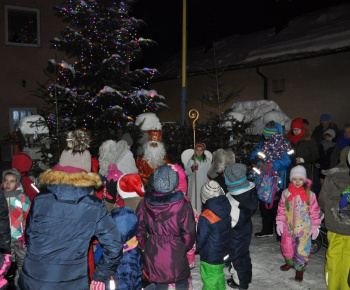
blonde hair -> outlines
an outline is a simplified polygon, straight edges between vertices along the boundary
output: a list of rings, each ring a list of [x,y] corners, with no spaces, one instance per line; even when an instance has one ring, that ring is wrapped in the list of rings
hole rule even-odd
[[[303,187],[306,192],[308,198],[307,203],[308,207],[310,205],[311,197],[310,189],[306,182],[304,182]]]

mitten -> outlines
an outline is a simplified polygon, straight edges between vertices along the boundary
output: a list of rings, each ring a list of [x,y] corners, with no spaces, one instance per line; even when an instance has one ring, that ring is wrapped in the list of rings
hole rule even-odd
[[[277,221],[276,224],[276,231],[279,236],[282,236],[283,232],[284,222],[280,221]]]
[[[309,231],[309,236],[313,237],[312,238],[312,240],[315,240],[317,237],[319,233],[319,227],[317,226],[312,226],[310,232]]]
[[[105,290],[105,284],[104,282],[96,281],[92,280],[91,283],[90,289],[93,290]]]
[[[260,161],[258,164],[262,172],[264,172],[265,171],[267,166],[267,162],[263,161]]]
[[[109,197],[106,195],[105,199],[109,202],[114,204],[116,200],[117,188],[117,179],[116,181],[112,180],[108,181],[107,179],[106,184],[106,189],[108,193]]]

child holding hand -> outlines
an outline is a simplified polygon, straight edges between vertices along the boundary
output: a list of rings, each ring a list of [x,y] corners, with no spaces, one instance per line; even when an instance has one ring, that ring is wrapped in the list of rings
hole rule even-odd
[[[281,247],[282,253],[285,258],[285,264],[279,268],[283,271],[287,271],[294,267],[296,272],[295,280],[299,282],[303,281],[303,274],[309,261],[311,241],[317,238],[319,231],[319,227],[321,223],[320,210],[315,194],[311,192],[307,183],[310,182],[306,176],[306,169],[299,165],[292,168],[290,175],[290,183],[287,189],[283,191],[278,207],[276,220],[277,232],[281,237]]]

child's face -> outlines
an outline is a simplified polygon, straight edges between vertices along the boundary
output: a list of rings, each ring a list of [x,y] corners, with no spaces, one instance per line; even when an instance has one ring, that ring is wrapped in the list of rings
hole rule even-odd
[[[304,179],[301,177],[293,177],[291,181],[294,187],[298,188],[302,187],[304,183]]]
[[[203,147],[199,146],[195,148],[195,155],[198,156],[198,157],[203,155],[204,151]]]
[[[331,135],[326,134],[324,137],[325,140],[328,141],[332,141],[332,139],[333,139]]]
[[[11,174],[7,174],[4,176],[3,183],[3,187],[4,191],[8,192],[9,191],[14,191],[16,187],[17,181],[17,179],[15,175]]]

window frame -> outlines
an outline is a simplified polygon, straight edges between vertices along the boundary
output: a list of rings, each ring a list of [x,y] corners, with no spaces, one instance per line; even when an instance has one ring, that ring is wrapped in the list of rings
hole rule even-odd
[[[14,46],[35,47],[41,47],[41,33],[40,26],[41,22],[40,17],[40,9],[37,8],[21,7],[22,6],[5,5],[5,44],[10,46]],[[23,11],[34,12],[36,13],[37,21],[37,39],[38,43],[37,44],[27,43],[20,43],[10,42],[8,39],[9,35],[8,14],[9,10],[19,10]]]
[[[16,111],[25,111],[27,112],[26,116],[30,116],[28,114],[29,111],[31,111],[31,115],[36,115],[37,113],[37,108],[35,107],[13,107],[9,108],[10,128],[10,133],[14,132],[17,128],[14,128],[14,123],[13,112]]]

